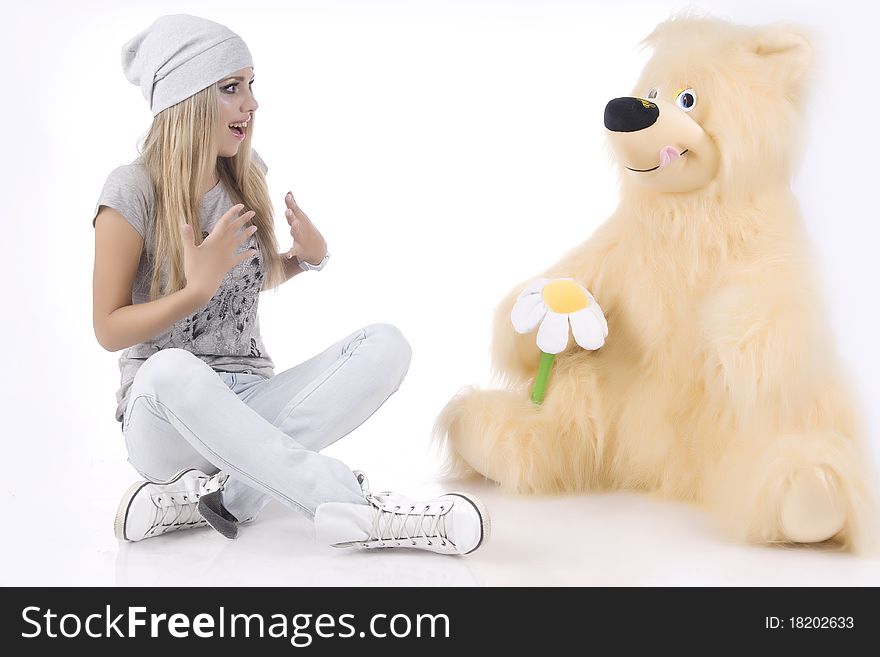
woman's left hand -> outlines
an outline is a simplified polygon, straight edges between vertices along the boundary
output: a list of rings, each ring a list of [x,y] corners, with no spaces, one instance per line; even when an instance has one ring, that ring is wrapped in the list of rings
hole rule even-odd
[[[286,258],[296,257],[301,261],[305,261],[315,265],[320,264],[327,252],[326,242],[321,234],[307,216],[298,206],[291,191],[284,197],[287,208],[285,213],[290,229],[290,233],[293,239],[293,247],[285,254]]]

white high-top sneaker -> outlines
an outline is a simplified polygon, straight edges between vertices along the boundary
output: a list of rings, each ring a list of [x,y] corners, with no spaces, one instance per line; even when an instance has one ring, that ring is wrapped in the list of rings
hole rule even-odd
[[[461,493],[447,493],[435,499],[417,502],[397,493],[386,492],[375,494],[370,493],[366,476],[362,472],[354,471],[362,487],[367,504],[339,503],[324,503],[317,508],[315,518],[316,536],[320,542],[339,548],[404,548],[421,549],[443,554],[469,554],[488,541],[490,530],[489,515],[482,503],[474,496]]]
[[[173,531],[209,525],[199,512],[199,501],[202,496],[221,490],[228,476],[222,473],[210,476],[196,469],[188,469],[180,472],[166,482],[139,481],[133,484],[123,496],[118,507],[114,525],[115,534],[118,539],[126,541],[139,541]]]

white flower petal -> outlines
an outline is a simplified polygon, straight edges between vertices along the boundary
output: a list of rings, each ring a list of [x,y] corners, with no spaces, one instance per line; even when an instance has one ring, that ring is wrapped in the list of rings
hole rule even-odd
[[[601,308],[594,298],[590,294],[591,303],[587,310],[593,313],[602,327],[604,337],[607,337],[608,331],[607,321]]]
[[[541,323],[537,336],[537,346],[544,352],[550,354],[557,354],[563,352],[567,346],[569,335],[569,321],[567,315],[554,312],[548,310],[547,315]]]
[[[545,285],[550,282],[551,279],[540,277],[531,281],[526,287],[520,295],[520,297],[524,296],[524,295],[540,293]]]
[[[605,337],[604,330],[595,313],[587,308],[570,314],[569,317],[573,335],[578,345],[585,349],[594,350],[603,346]]]
[[[520,296],[515,303],[511,312],[511,321],[516,332],[521,333],[527,333],[533,330],[537,326],[547,313],[547,309],[541,298],[541,294],[529,294],[531,295]]]

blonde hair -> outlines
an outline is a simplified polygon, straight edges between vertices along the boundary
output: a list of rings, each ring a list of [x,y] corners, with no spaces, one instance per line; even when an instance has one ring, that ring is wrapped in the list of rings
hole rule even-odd
[[[185,286],[183,244],[180,226],[185,222],[192,227],[197,246],[203,241],[200,223],[201,185],[204,180],[209,180],[215,167],[234,204],[243,203],[246,210],[254,210],[253,224],[258,227],[256,235],[264,266],[264,289],[276,289],[286,278],[274,231],[273,213],[264,174],[252,157],[251,145],[254,122],[252,118],[244,140],[235,157],[217,157],[216,128],[219,117],[216,84],[157,114],[138,148],[154,188],[153,244],[150,300],[178,291]]]

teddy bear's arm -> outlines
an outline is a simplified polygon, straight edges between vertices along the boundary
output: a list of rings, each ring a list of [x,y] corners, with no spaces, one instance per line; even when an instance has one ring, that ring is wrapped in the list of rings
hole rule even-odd
[[[810,396],[811,386],[824,375],[821,366],[826,340],[822,337],[825,325],[814,294],[805,293],[802,284],[786,285],[784,278],[764,277],[760,286],[741,283],[725,286],[709,297],[701,310],[699,321],[702,337],[705,341],[704,377],[708,388],[725,399],[738,418],[745,420],[760,409],[772,410],[776,414],[783,412],[800,412]]]

